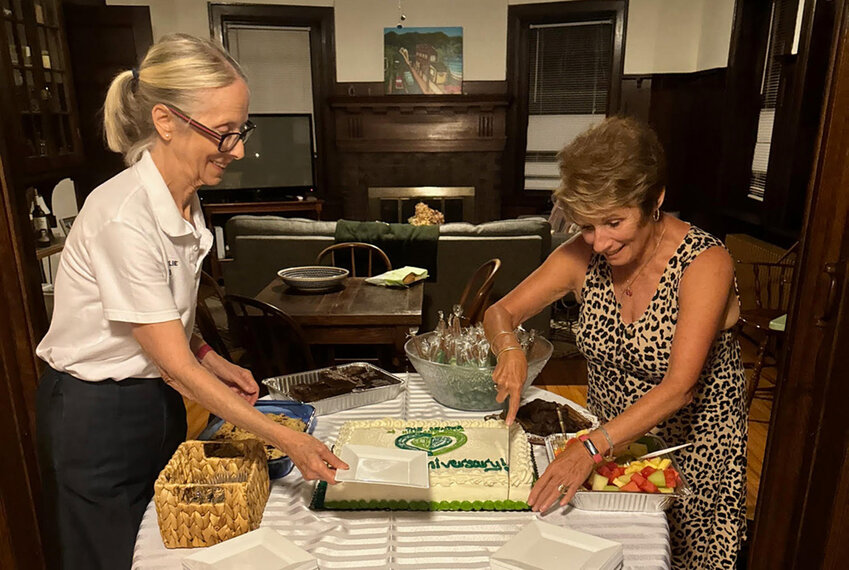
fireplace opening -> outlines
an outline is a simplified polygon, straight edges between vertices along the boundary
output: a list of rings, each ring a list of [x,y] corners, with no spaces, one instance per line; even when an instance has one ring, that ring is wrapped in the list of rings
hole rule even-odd
[[[414,215],[415,205],[420,202],[427,204],[430,208],[438,210],[444,215],[446,223],[463,221],[473,222],[475,213],[475,187],[442,187],[428,186],[426,187],[374,187],[368,189],[369,219],[393,223],[406,223],[409,218]]]

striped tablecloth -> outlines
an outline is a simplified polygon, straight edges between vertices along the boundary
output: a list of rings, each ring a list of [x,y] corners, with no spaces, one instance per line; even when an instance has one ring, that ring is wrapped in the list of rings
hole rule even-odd
[[[488,569],[490,555],[538,514],[527,512],[321,512],[311,511],[308,507],[314,485],[302,479],[296,469],[288,476],[274,482],[261,525],[275,529],[315,556],[321,569],[345,568]],[[624,547],[624,568],[668,568],[670,556],[668,527],[665,514],[590,512],[567,507],[542,517],[545,521],[622,543]],[[420,378],[410,373],[407,390],[394,400],[320,417],[314,435],[330,445],[344,422],[356,419],[377,419],[385,417],[467,419],[479,418],[484,414],[455,411],[441,406],[427,394]],[[180,569],[182,559],[195,549],[166,550],[160,537],[153,502],[146,510],[136,542],[133,565],[133,570]],[[526,399],[542,397],[548,400],[563,401],[560,396],[532,387]],[[540,470],[547,464],[543,452],[536,455]]]

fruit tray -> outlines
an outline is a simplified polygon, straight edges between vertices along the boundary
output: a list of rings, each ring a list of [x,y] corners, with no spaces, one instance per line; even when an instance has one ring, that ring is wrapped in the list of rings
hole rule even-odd
[[[592,491],[581,488],[577,491],[570,502],[575,508],[591,511],[653,512],[665,511],[681,498],[690,496],[694,493],[687,480],[677,464],[673,454],[667,454],[660,457],[671,461],[671,467],[679,473],[680,480],[672,493],[667,493]],[[572,438],[576,434],[553,434],[546,437],[546,451],[549,461],[553,461],[555,454],[555,449],[568,439]],[[648,452],[668,447],[661,438],[648,434],[636,441],[646,446]]]

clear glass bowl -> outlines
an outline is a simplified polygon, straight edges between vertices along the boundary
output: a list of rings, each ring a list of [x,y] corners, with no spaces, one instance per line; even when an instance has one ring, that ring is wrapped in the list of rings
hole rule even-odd
[[[410,362],[423,379],[427,390],[436,401],[450,408],[468,411],[492,411],[501,409],[506,405],[496,402],[497,391],[492,380],[493,366],[478,368],[437,363],[426,360],[419,357],[413,344],[418,338],[414,337],[405,343],[405,351]],[[553,345],[545,338],[537,336],[528,359],[528,374],[525,380],[523,390],[527,388],[539,374],[553,353]],[[431,332],[419,336],[425,338],[436,333]]]

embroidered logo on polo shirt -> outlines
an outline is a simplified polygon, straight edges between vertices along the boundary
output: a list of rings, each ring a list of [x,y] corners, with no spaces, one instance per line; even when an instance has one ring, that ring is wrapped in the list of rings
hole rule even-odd
[[[169,279],[172,275],[171,267],[176,267],[179,265],[178,260],[168,260],[167,265],[168,263],[168,271]]]

